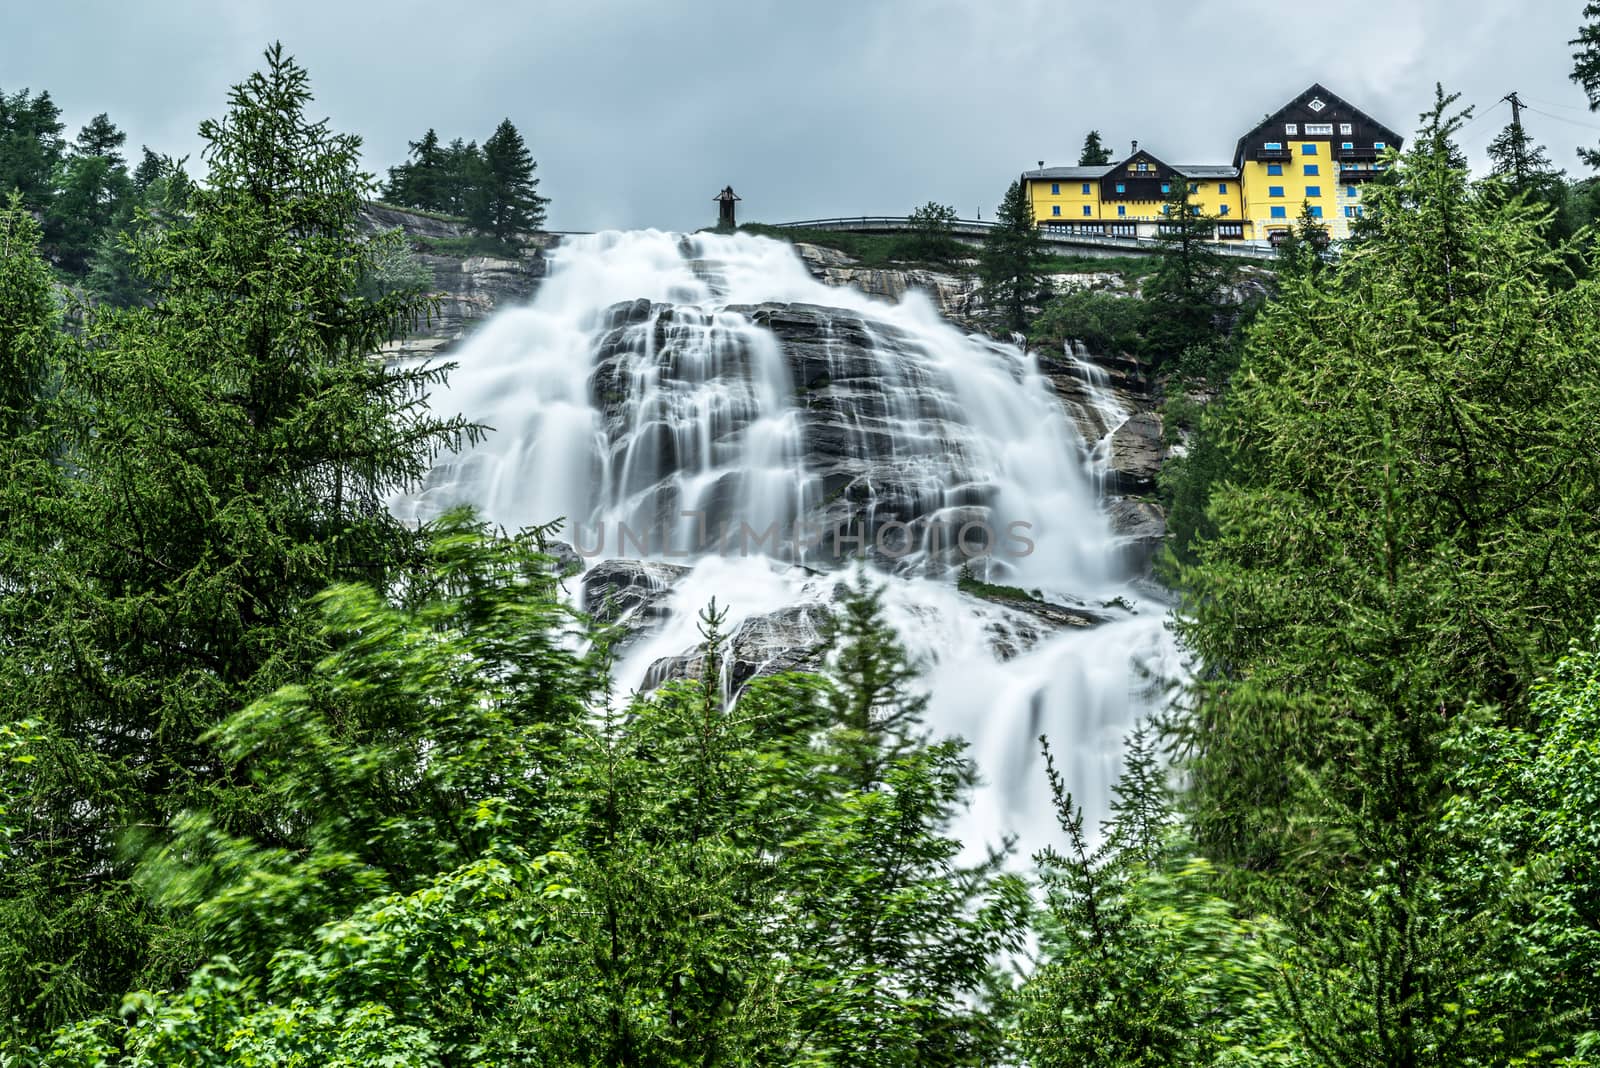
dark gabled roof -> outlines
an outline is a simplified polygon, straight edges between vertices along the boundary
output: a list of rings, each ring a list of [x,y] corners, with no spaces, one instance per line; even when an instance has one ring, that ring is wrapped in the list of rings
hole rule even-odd
[[[1403,145],[1403,137],[1365,112],[1351,104],[1319,83],[1314,83],[1283,107],[1270,114],[1239,138],[1234,155],[1234,167],[1242,166],[1246,144],[1268,127],[1280,125],[1286,121],[1294,121],[1302,124],[1308,121],[1317,122],[1338,116],[1348,121],[1358,121],[1383,135],[1380,139],[1395,147]],[[1321,99],[1327,107],[1314,112],[1308,105],[1315,99]]]

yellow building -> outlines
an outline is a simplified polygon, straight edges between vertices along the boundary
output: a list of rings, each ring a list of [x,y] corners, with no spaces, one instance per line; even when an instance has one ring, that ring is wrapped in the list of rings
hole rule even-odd
[[[1173,183],[1188,184],[1191,205],[1216,222],[1215,238],[1224,241],[1267,241],[1292,227],[1304,208],[1325,222],[1332,238],[1345,238],[1361,212],[1360,185],[1380,169],[1384,151],[1401,146],[1401,137],[1319,85],[1312,86],[1239,139],[1231,165],[1168,164],[1134,144],[1130,157],[1105,167],[1041,167],[1021,175],[1040,227],[1087,235],[1150,237],[1159,232]]]

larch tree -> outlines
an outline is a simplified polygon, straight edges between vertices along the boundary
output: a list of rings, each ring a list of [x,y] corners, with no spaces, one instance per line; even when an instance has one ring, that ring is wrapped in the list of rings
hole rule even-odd
[[[181,224],[159,229],[136,248],[137,271],[150,288],[150,306],[96,316],[44,416],[55,429],[56,492],[12,498],[3,554],[24,580],[0,587],[0,720],[30,718],[40,722],[35,762],[28,764],[19,830],[0,876],[0,1017],[27,1033],[115,1002],[131,987],[193,966],[188,929],[164,920],[130,885],[125,848],[131,837],[158,836],[181,811],[205,808],[227,832],[253,830],[287,845],[295,831],[220,760],[210,733],[233,710],[298,675],[326,651],[305,599],[334,580],[394,575],[414,557],[415,536],[385,511],[385,496],[423,474],[437,450],[460,441],[468,427],[425,414],[423,392],[443,374],[436,368],[393,369],[373,357],[427,308],[419,294],[358,295],[379,250],[361,236],[356,215],[369,182],[358,166],[359,141],[305,115],[311,96],[306,72],[274,45],[263,70],[233,89],[225,117],[201,125],[209,178],[189,191]],[[39,466],[38,450],[12,462]]]

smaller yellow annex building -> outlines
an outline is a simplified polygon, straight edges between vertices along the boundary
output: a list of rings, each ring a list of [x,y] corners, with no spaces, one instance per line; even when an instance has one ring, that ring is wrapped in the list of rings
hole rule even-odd
[[[1179,165],[1166,163],[1134,142],[1130,157],[1103,167],[1041,167],[1021,174],[1038,226],[1086,235],[1149,237],[1158,234],[1173,182],[1188,182],[1191,203],[1216,221],[1215,238],[1222,241],[1269,241],[1293,227],[1304,206],[1327,225],[1331,238],[1348,237],[1352,223],[1362,214],[1361,185],[1382,169],[1385,150],[1402,146],[1401,136],[1317,83],[1239,138],[1231,164]]]

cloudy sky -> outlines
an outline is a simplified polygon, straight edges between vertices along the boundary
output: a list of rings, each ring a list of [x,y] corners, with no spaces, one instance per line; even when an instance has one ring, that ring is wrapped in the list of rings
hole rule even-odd
[[[741,218],[774,222],[844,214],[900,214],[931,199],[989,218],[1009,179],[1037,162],[1073,164],[1085,130],[1096,126],[1118,150],[1133,138],[1174,163],[1228,162],[1237,136],[1315,80],[1408,135],[1439,81],[1478,111],[1462,140],[1475,162],[1510,110],[1499,98],[1514,89],[1534,108],[1524,120],[1560,165],[1576,171],[1575,146],[1600,142],[1600,120],[1568,77],[1582,0],[1351,0],[1308,6],[1273,0],[1148,0],[1140,5],[1060,0],[481,0],[468,4],[335,0],[66,0],[51,6],[7,0],[0,37],[0,90],[49,89],[74,130],[97,111],[108,111],[136,145],[198,156],[197,122],[222,110],[227,88],[257,66],[262,46],[277,38],[311,70],[319,112],[366,139],[369,168],[382,172],[425,128],[480,141],[506,116],[523,131],[539,162],[553,229],[653,226],[687,230],[715,222],[714,193],[729,182],[743,198]]]

